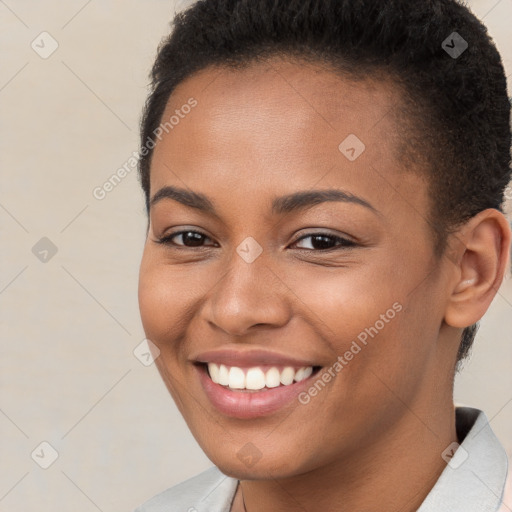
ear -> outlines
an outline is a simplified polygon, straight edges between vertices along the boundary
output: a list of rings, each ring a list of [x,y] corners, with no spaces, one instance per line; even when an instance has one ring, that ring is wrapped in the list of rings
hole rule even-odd
[[[454,283],[451,287],[451,294],[448,298],[444,320],[448,325],[458,328],[465,328],[480,320],[489,307],[499,288],[508,269],[511,237],[511,229],[505,216],[496,209],[486,209],[470,219],[461,229],[454,234],[459,249],[452,249],[450,261],[454,264]]]

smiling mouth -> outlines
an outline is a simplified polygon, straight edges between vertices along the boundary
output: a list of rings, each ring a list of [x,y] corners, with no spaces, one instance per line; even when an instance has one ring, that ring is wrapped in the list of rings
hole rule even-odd
[[[232,391],[256,393],[260,391],[267,391],[271,389],[287,387],[307,379],[320,371],[321,366],[307,366],[299,367],[270,365],[243,367],[213,363],[200,363],[206,373],[213,382],[222,386]]]

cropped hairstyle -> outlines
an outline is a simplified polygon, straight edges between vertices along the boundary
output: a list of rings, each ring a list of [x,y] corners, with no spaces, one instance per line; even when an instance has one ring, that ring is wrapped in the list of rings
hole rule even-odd
[[[276,56],[322,65],[348,79],[389,79],[396,85],[402,103],[395,109],[397,153],[403,166],[426,177],[430,202],[428,222],[431,227],[436,258],[446,255],[448,235],[482,210],[492,208],[502,211],[505,190],[510,180],[510,103],[507,92],[506,79],[500,56],[485,27],[466,6],[455,0],[200,0],[173,18],[171,34],[161,42],[151,73],[151,88],[141,120],[141,154],[139,162],[139,176],[149,215],[151,158],[153,151],[147,142],[154,140],[169,98],[176,86],[196,72],[213,66],[240,69]],[[464,329],[457,359],[458,364],[468,355],[478,327],[477,323]]]

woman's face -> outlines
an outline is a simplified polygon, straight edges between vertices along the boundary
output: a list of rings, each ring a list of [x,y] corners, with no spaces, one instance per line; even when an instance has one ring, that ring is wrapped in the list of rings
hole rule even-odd
[[[157,368],[194,436],[209,458],[226,473],[241,478],[275,478],[299,474],[357,455],[396,434],[398,424],[427,429],[420,420],[449,398],[451,370],[457,349],[453,329],[448,337],[443,319],[447,296],[446,259],[434,264],[425,181],[397,161],[393,111],[400,97],[390,83],[362,81],[354,83],[312,66],[275,60],[240,70],[206,69],[180,84],[170,98],[162,123],[175,116],[155,148],[151,169],[151,197],[160,196],[151,206],[149,231],[140,268],[139,303],[145,334],[158,348]],[[208,376],[207,362],[225,365],[217,384]],[[300,367],[313,368],[314,373],[302,380]],[[250,380],[250,387],[266,386],[259,390],[239,389]]]

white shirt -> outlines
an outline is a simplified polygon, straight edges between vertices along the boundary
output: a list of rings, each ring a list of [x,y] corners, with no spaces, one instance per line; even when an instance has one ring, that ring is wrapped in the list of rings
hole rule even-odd
[[[493,432],[486,416],[481,410],[466,407],[456,407],[456,426],[458,438],[463,441],[451,458],[445,459],[449,462],[417,512],[498,512],[509,509],[503,503],[508,464],[506,452]],[[215,466],[194,477],[164,491],[137,508],[134,512],[229,512],[239,481],[223,473]]]

